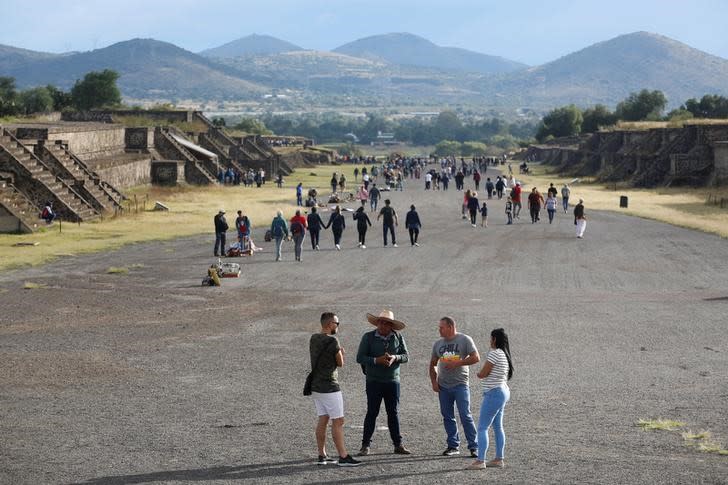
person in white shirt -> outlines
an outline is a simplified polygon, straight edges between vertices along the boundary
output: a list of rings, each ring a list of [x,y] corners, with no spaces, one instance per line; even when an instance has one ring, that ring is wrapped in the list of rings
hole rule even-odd
[[[504,407],[510,397],[510,392],[507,381],[511,379],[513,372],[508,336],[501,327],[491,332],[490,350],[487,354],[483,368],[478,372],[477,376],[482,379],[483,397],[478,424],[478,458],[466,468],[476,470],[492,467],[500,468],[504,467],[504,460],[505,435],[502,425]],[[489,426],[493,427],[496,449],[495,458],[485,463],[485,456],[489,445],[488,430]]]

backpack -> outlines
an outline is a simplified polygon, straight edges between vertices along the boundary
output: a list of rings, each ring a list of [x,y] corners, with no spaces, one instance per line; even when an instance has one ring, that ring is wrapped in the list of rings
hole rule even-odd
[[[291,224],[290,229],[292,233],[292,234],[297,235],[301,234],[304,232],[304,228],[303,224],[299,221],[295,221]]]
[[[513,201],[517,196],[516,188],[515,187],[511,189],[510,196]]]
[[[266,230],[265,234],[264,235],[264,241],[269,242],[272,240],[272,235],[271,230]]]

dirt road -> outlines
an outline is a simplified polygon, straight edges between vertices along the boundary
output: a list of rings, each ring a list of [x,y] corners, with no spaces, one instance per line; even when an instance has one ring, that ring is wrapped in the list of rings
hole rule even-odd
[[[39,268],[0,273],[0,483],[312,483],[470,483],[485,479],[508,483],[724,483],[728,478],[728,457],[702,453],[686,446],[679,432],[644,432],[635,425],[639,418],[671,418],[686,422],[686,429],[712,431],[715,440],[728,447],[726,370],[728,366],[728,243],[717,237],[649,221],[590,211],[585,240],[575,239],[572,216],[558,214],[555,223],[530,224],[526,210],[514,226],[506,226],[500,201],[490,201],[490,228],[473,228],[460,218],[459,192],[428,192],[411,182],[404,192],[388,193],[400,216],[397,248],[383,248],[379,223],[369,231],[366,251],[357,249],[355,227],[349,214],[341,252],[334,250],[330,231],[322,237],[322,251],[313,253],[306,240],[302,263],[295,262],[290,244],[284,248],[284,261],[275,264],[271,242],[252,258],[242,258],[243,278],[225,280],[222,288],[200,288],[200,280],[213,259],[210,236],[130,246],[111,253],[72,258]],[[393,455],[387,432],[378,431],[365,465],[354,469],[314,466],[314,404],[300,393],[308,367],[308,340],[322,311],[338,311],[347,363],[340,373],[346,404],[348,448],[358,451],[365,408],[363,377],[354,360],[360,336],[371,328],[364,316],[388,308],[409,325],[404,332],[412,357],[402,370],[401,420],[405,444],[415,453],[409,457]],[[451,315],[484,353],[491,328],[504,327],[510,335],[515,371],[505,415],[507,468],[482,472],[464,471],[469,459],[439,455],[447,447],[436,395],[430,390],[427,367],[440,316]],[[410,247],[402,221],[411,202],[416,204],[424,226],[418,248]],[[480,408],[479,384],[472,374],[473,413]],[[266,221],[252,221],[260,244]],[[44,289],[22,290],[25,281],[48,285]],[[130,268],[128,274],[106,274],[110,266]],[[387,425],[382,411],[377,425]]]

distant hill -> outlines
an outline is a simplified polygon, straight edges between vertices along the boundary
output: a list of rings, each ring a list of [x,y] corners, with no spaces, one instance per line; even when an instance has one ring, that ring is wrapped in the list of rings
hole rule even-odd
[[[544,65],[479,83],[478,89],[509,98],[520,98],[520,104],[565,104],[592,105],[598,103],[613,105],[625,98],[631,93],[642,89],[659,90],[664,92],[672,106],[678,105],[691,97],[700,97],[705,94],[717,94],[728,95],[728,60],[708,54],[672,39],[656,34],[645,32],[636,32],[598,43]]]
[[[227,58],[232,58],[246,56],[272,55],[292,51],[298,51],[305,50],[301,47],[272,36],[253,34],[248,36],[235,40],[220,46],[202,51],[199,54],[206,57]]]
[[[0,45],[0,76],[12,69],[25,64],[39,60],[45,60],[63,56],[63,54],[55,54],[35,51],[3,45]]]
[[[525,69],[527,65],[500,57],[488,55],[459,48],[439,46],[424,38],[408,33],[392,33],[368,37],[351,42],[334,49],[334,52],[383,61],[393,64],[425,67],[446,70],[454,70],[467,71],[488,74],[510,72]]]
[[[112,69],[120,73],[118,84],[124,97],[147,99],[246,99],[265,91],[265,88],[241,79],[230,72],[223,66],[171,44],[150,39],[133,39],[88,52],[37,60],[3,70],[8,75],[15,77],[19,87],[53,84],[64,89],[70,89],[77,79],[81,79],[87,72]]]

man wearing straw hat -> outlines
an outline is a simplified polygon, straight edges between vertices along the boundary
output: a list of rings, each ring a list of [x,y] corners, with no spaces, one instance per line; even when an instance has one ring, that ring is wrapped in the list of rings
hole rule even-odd
[[[371,441],[374,431],[382,400],[384,400],[389,431],[394,447],[394,454],[412,454],[402,443],[398,411],[400,392],[400,364],[408,362],[408,354],[404,338],[397,332],[405,329],[405,323],[394,319],[393,311],[384,310],[377,316],[367,313],[367,321],[378,328],[364,334],[361,340],[357,355],[357,362],[361,364],[366,376],[367,413],[364,422],[362,445],[359,456],[369,455]]]

